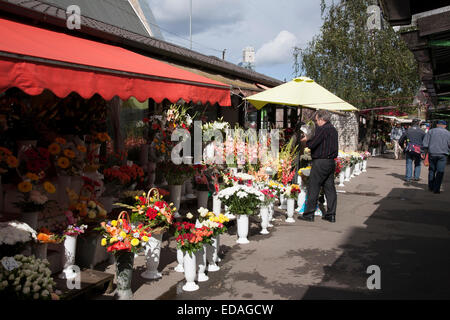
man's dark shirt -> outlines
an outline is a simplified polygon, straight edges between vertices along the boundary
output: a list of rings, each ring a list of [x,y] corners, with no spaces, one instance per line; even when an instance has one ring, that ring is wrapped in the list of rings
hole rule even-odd
[[[404,146],[405,140],[406,142],[408,138],[411,143],[412,143],[416,145],[423,146],[423,139],[425,135],[425,132],[417,126],[412,126],[414,127],[409,128],[402,136],[399,141],[400,146]]]
[[[312,159],[335,159],[338,155],[338,132],[330,122],[326,122],[323,126],[317,126],[314,137],[310,140],[307,141],[306,146],[311,149],[311,153]]]

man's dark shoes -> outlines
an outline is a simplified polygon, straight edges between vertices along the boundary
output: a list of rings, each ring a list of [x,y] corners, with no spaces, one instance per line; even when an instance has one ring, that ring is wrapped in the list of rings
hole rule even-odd
[[[325,215],[321,218],[324,220],[326,220],[330,222],[335,223],[336,221],[335,215],[333,215],[329,214],[331,215]]]
[[[300,220],[302,220],[310,222],[314,222],[314,214],[309,214],[311,215],[299,215],[298,218]]]

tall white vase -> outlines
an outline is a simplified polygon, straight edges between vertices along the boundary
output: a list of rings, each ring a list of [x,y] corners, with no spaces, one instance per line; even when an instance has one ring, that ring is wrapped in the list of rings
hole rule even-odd
[[[186,278],[186,284],[181,288],[185,291],[195,291],[199,289],[199,286],[195,283],[196,275],[196,271],[197,267],[196,262],[196,254],[194,253],[185,252],[184,254],[183,261],[185,280]]]
[[[175,208],[176,206],[176,211],[174,215],[175,218],[180,218],[181,216],[179,213],[180,206],[181,200],[181,193],[182,185],[169,185],[170,198],[170,202],[174,203]]]
[[[351,175],[351,170],[350,166],[347,166],[345,169],[345,180],[346,182],[350,181]]]
[[[184,254],[182,250],[181,249],[177,249],[177,260],[178,264],[175,268],[174,270],[181,273],[184,272],[184,268],[183,264]]]
[[[201,191],[197,190],[197,202],[198,208],[208,208],[208,199],[209,191]]]
[[[280,204],[279,209],[284,210],[288,209],[287,208],[287,200],[284,194],[281,194],[280,199]]]
[[[295,199],[289,198],[287,200],[287,218],[285,221],[285,222],[290,223],[295,223],[295,220],[293,219],[294,213],[295,203]]]
[[[361,163],[359,161],[355,166],[355,170],[354,174],[357,176],[361,173],[360,170]]]
[[[372,148],[372,156],[375,157],[376,155],[376,148]]]
[[[209,280],[209,277],[205,274],[206,268],[207,259],[206,256],[206,249],[204,245],[203,248],[195,253],[196,255],[197,275],[196,280],[199,282],[204,282]]]
[[[159,273],[157,269],[159,265],[160,258],[161,246],[163,234],[153,234],[150,238],[145,247],[146,264],[147,270],[140,275],[146,279],[157,279],[162,277],[161,273]]]
[[[269,207],[268,223],[268,227],[273,227],[273,224],[271,222],[275,220],[273,216],[274,212],[274,204],[271,204]]]
[[[250,242],[247,238],[249,231],[249,216],[247,215],[237,215],[237,229],[238,239],[236,242],[240,244],[247,244]]]
[[[219,195],[214,195],[213,198],[213,211],[216,216],[219,216],[221,212],[221,201],[218,196]]]
[[[260,208],[261,221],[261,225],[262,229],[260,232],[262,234],[269,234],[269,232],[267,229],[269,222],[269,208],[266,206]]]
[[[367,172],[367,160],[363,160],[362,165],[362,172]]]
[[[339,185],[337,186],[341,187],[344,187],[345,175],[345,170],[344,172],[343,168],[339,174]]]
[[[66,236],[65,240],[64,241],[64,255],[62,256],[64,269],[59,275],[59,279],[72,279],[76,277],[77,276],[74,272],[72,268],[75,262],[77,236]]]
[[[208,263],[208,272],[215,272],[220,270],[220,268],[217,264],[218,260],[219,245],[219,241],[220,235],[215,236],[217,237],[212,237],[212,244],[210,245],[206,245],[206,256]]]

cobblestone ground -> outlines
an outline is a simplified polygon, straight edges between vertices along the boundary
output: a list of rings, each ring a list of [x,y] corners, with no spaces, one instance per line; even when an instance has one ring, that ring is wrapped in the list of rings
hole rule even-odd
[[[395,160],[384,158],[371,158],[368,163],[367,172],[355,177],[343,187],[338,187],[337,222],[333,224],[316,217],[313,223],[296,220],[293,224],[285,223],[286,214],[280,211],[275,214],[276,220],[268,235],[259,235],[260,225],[257,218],[252,218],[249,237],[250,244],[242,245],[236,243],[236,226],[231,227],[229,234],[221,237],[221,271],[208,273],[209,281],[199,283],[200,289],[194,292],[183,292],[184,275],[173,270],[176,265],[175,241],[164,241],[160,267],[163,277],[155,281],[146,281],[139,276],[144,269],[144,256],[136,258],[133,282],[134,299],[193,299],[197,300],[216,299],[232,300],[275,299],[289,300],[296,299],[450,299],[450,293],[450,233],[450,168],[448,166],[441,195],[427,192],[427,180],[428,168],[422,166],[421,181],[406,186],[403,181],[405,166],[404,160]],[[366,287],[368,278],[367,268],[373,264],[380,268],[380,289],[370,290]],[[104,270],[114,273],[114,266],[109,265]],[[111,299],[112,295],[103,295],[97,299]]]

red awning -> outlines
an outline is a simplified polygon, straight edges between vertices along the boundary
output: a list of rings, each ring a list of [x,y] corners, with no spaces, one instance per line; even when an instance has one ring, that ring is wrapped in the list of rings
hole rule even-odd
[[[173,102],[177,101],[181,98],[186,101],[217,103],[222,106],[230,106],[230,87],[222,83],[172,66],[165,63],[130,51],[119,47],[105,44],[0,18],[0,93],[12,87],[17,87],[31,95],[39,95],[44,89],[48,89],[61,98],[65,97],[73,91],[79,94],[84,98],[90,98],[96,93],[100,94],[105,100],[110,100],[116,95],[123,100],[127,100],[132,96],[142,102],[150,97],[159,103],[165,98]]]

